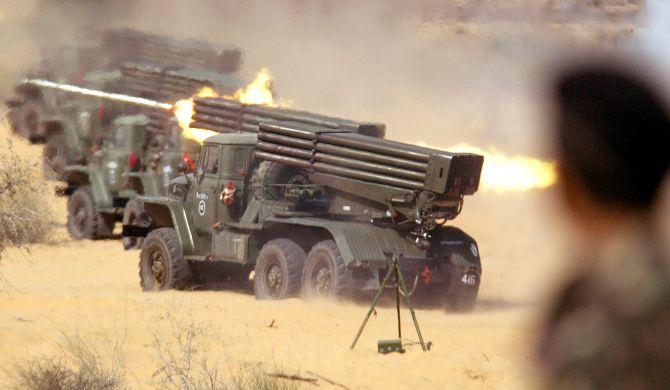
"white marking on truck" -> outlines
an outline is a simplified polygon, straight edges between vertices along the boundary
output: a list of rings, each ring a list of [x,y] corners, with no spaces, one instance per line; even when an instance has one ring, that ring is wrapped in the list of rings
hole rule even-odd
[[[204,216],[206,211],[206,204],[204,200],[200,200],[198,206],[198,211],[200,216]]]

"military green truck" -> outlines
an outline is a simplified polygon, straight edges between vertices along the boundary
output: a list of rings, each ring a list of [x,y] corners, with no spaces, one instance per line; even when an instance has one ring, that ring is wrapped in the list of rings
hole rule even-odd
[[[209,87],[223,94],[231,94],[242,86],[242,81],[236,74],[242,62],[241,49],[231,46],[215,47],[204,41],[180,41],[131,29],[120,29],[94,33],[95,37],[77,46],[66,45],[46,56],[38,71],[29,72],[27,80],[48,80],[53,82],[74,84],[81,87],[113,93],[119,93],[168,102],[190,97],[204,87]],[[9,109],[8,117],[14,133],[36,143],[44,143],[43,158],[45,171],[55,173],[56,178],[61,178],[67,164],[85,164],[87,158],[99,144],[103,132],[107,130],[117,116],[124,115],[142,114],[155,115],[151,112],[136,106],[100,100],[67,92],[49,89],[24,81],[16,86],[14,96],[5,102]]]
[[[67,209],[68,213],[67,226],[70,235],[76,239],[96,239],[112,237],[115,225],[118,221],[131,226],[146,223],[147,216],[141,203],[134,199],[140,194],[157,196],[165,194],[167,183],[178,174],[179,169],[187,171],[195,166],[200,147],[198,142],[183,138],[176,121],[158,131],[151,127],[150,119],[146,115],[118,116],[104,138],[99,149],[89,157],[85,164],[71,164],[64,167],[63,178],[68,185],[59,189],[58,194],[68,196]],[[138,248],[141,244],[141,238],[133,237],[125,237],[123,241],[125,249]]]
[[[240,87],[239,80],[232,80],[233,74],[239,70],[243,59],[243,54],[240,48],[230,45],[214,46],[206,41],[194,40],[177,40],[167,37],[131,29],[111,29],[113,30],[94,31],[75,45],[68,43],[62,45],[44,47],[42,60],[36,69],[29,71],[25,77],[32,79],[45,79],[113,92],[130,94],[167,101],[191,96],[200,88],[208,85],[223,93],[232,92],[219,90],[221,84],[233,88]],[[38,88],[22,83],[16,86],[14,96],[5,102],[9,109],[8,116],[15,133],[35,143],[46,143],[50,135],[43,121],[44,115],[51,115],[59,111],[53,111],[54,102]],[[114,74],[118,82],[110,89],[89,81],[100,73],[108,75]]]
[[[154,117],[160,116],[153,110],[148,110],[136,105],[98,99],[71,92],[41,87],[39,83],[43,79],[27,79],[21,85],[22,96],[31,96],[9,113],[13,126],[34,142],[44,142],[43,159],[45,170],[54,172],[57,179],[63,176],[65,166],[69,164],[85,164],[88,157],[99,144],[104,132],[108,130],[115,118],[121,115],[144,114]],[[102,72],[93,72],[86,75],[83,85],[89,89],[111,93],[131,94],[138,97],[154,99],[170,102],[190,97],[203,87],[209,87],[222,93],[232,93],[243,84],[236,75],[222,74],[184,69],[164,70],[159,67],[125,63],[122,71]]]
[[[412,294],[425,294],[451,308],[467,309],[473,306],[479,289],[482,269],[477,242],[466,233],[447,223],[461,212],[464,196],[474,194],[478,188],[483,156],[464,153],[452,153],[395,142],[367,134],[383,134],[383,125],[350,122],[344,126],[319,126],[293,122],[270,121],[258,124],[257,133],[222,133],[205,140],[195,173],[182,175],[169,183],[167,197],[140,197],[152,224],[143,230],[124,226],[124,235],[145,236],[139,260],[140,283],[144,290],[184,289],[194,284],[203,265],[220,264],[224,272],[221,278],[247,280],[252,278],[255,295],[260,299],[281,299],[302,294],[305,298],[342,296],[354,291],[371,291],[380,289],[380,278],[393,255],[399,256],[403,274],[411,281]]]

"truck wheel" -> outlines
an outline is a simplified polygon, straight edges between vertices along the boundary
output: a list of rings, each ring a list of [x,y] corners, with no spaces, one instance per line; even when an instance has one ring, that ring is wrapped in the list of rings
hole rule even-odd
[[[126,204],[122,220],[123,225],[127,225],[144,227],[149,225],[150,217],[145,211],[143,203],[131,198]],[[123,241],[124,249],[128,250],[131,249],[141,249],[144,237],[123,237]]]
[[[303,296],[308,299],[323,297],[331,298],[343,295],[351,289],[351,275],[344,262],[336,243],[332,240],[324,240],[316,244],[309,252],[305,266],[302,282]]]
[[[261,250],[256,261],[254,281],[254,288],[255,296],[259,299],[273,299],[277,300],[295,296],[299,293],[301,277],[306,258],[306,255],[303,249],[291,240],[282,238],[272,240],[265,244]]]
[[[34,101],[27,101],[17,108],[16,109],[17,111],[11,115],[13,122],[12,126],[16,134],[33,142],[39,141],[44,136],[41,121],[44,115],[44,111],[42,105]]]
[[[182,290],[187,288],[191,284],[193,279],[189,263],[184,259],[180,242],[175,228],[160,228],[150,232],[144,241],[140,255],[139,271],[141,288],[145,291],[156,291],[172,289]]]
[[[43,150],[43,165],[46,175],[50,176],[52,170],[59,179],[63,178],[66,166],[68,163],[68,149],[64,133],[58,132],[49,138]]]
[[[69,232],[72,237],[78,240],[83,239],[94,239],[105,238],[111,236],[114,226],[114,216],[104,215],[97,212],[95,206],[92,191],[90,185],[77,188],[72,195],[68,198],[67,207],[68,212],[67,223],[67,227]]]

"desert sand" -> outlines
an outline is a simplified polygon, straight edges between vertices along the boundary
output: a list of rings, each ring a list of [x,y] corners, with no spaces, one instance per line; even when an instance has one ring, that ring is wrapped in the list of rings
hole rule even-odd
[[[226,369],[232,369],[241,363],[261,362],[291,374],[313,371],[352,388],[507,388],[532,387],[538,378],[534,373],[532,344],[542,304],[561,267],[562,240],[558,240],[557,214],[548,212],[546,205],[554,198],[551,191],[539,190],[518,194],[483,193],[468,200],[462,216],[454,222],[478,239],[482,253],[484,272],[479,301],[473,312],[464,314],[422,309],[417,314],[425,339],[433,343],[430,352],[422,352],[418,345],[410,345],[405,354],[379,355],[376,350],[376,340],[395,337],[394,307],[387,306],[377,310],[377,315],[372,317],[355,350],[348,349],[354,335],[367,310],[367,302],[305,302],[299,298],[276,302],[256,300],[251,292],[210,289],[202,291],[147,293],[141,291],[138,274],[138,251],[124,251],[119,241],[71,241],[65,231],[65,199],[52,196],[45,200],[53,207],[55,216],[55,244],[30,245],[26,250],[11,249],[3,255],[1,273],[4,280],[0,288],[0,366],[9,367],[32,357],[51,352],[63,335],[78,335],[103,353],[122,340],[129,387],[151,388],[157,382],[152,376],[158,365],[154,338],[167,336],[175,326],[197,325],[208,328],[208,357]],[[40,148],[12,136],[15,149],[25,156],[39,160]],[[403,311],[404,336],[409,340],[417,340],[407,311]],[[7,130],[3,129],[2,139],[8,138]]]

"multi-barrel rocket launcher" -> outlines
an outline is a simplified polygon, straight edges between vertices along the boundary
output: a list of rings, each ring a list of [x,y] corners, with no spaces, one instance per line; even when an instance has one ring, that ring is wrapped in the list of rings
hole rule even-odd
[[[381,138],[385,136],[385,126],[380,123],[359,122],[346,119],[326,116],[304,111],[295,110],[281,107],[271,107],[263,105],[245,104],[235,100],[222,97],[206,98],[194,98],[191,127],[219,132],[258,132],[260,123],[277,121],[289,122],[363,134],[369,136]]]
[[[407,294],[427,294],[433,302],[461,310],[471,308],[476,299],[481,279],[481,262],[476,241],[460,229],[446,224],[461,211],[464,197],[477,191],[483,162],[483,156],[467,153],[453,153],[386,140],[383,124],[354,121],[281,108],[245,104],[225,98],[195,98],[190,130],[209,130],[216,134],[205,139],[195,172],[172,180],[164,197],[139,197],[152,223],[143,225],[124,224],[123,235],[129,237],[145,237],[140,256],[141,286],[146,290],[183,289],[189,285],[201,264],[222,263],[230,279],[247,281],[252,269],[255,295],[262,299],[281,299],[302,293],[304,297],[330,297],[344,295],[351,291],[380,291],[384,272],[389,268],[389,255],[396,257],[401,273],[410,280]],[[156,270],[174,270],[169,276]]]
[[[205,70],[225,74],[239,70],[243,57],[242,50],[234,45],[215,45],[203,40],[193,39],[179,40],[164,36],[127,28],[102,31],[96,44],[100,53],[105,56],[109,67],[116,68],[128,61],[147,64],[158,64],[175,69],[186,69]]]
[[[483,156],[470,153],[453,153],[384,139],[385,125],[377,123],[361,122],[323,116],[301,111],[243,104],[223,98],[195,98],[192,127],[220,132],[258,132],[258,140],[254,154],[257,161],[270,161],[294,168],[296,172],[291,183],[277,183],[269,185],[282,186],[281,191],[270,192],[293,200],[301,213],[308,209],[316,215],[327,215],[389,224],[412,228],[411,235],[415,243],[421,247],[427,247],[430,233],[436,226],[456,217],[462,209],[464,196],[474,194],[478,188],[483,162]]]
[[[254,156],[259,160],[276,162],[303,171],[311,183],[322,185],[336,191],[319,211],[334,215],[375,220],[390,219],[393,223],[416,224],[414,236],[420,247],[436,224],[456,217],[462,208],[463,196],[474,194],[478,188],[484,157],[469,153],[452,153],[383,139],[386,127],[381,123],[359,122],[289,109],[245,104],[226,98],[195,98],[192,127],[221,132],[258,132],[258,140]],[[143,98],[94,90],[43,80],[24,80],[26,84],[150,108],[161,111],[171,111],[174,105]],[[280,193],[303,199],[306,193],[316,194],[314,186],[301,184],[284,184],[288,186]],[[361,200],[346,204],[352,195]]]
[[[26,77],[67,83],[98,90],[170,102],[190,97],[205,86],[224,94],[231,93],[242,87],[241,80],[235,75],[242,63],[243,53],[240,48],[232,45],[214,45],[206,41],[191,39],[177,39],[130,29],[113,29],[100,31],[92,31],[85,39],[74,44],[50,46],[46,48],[39,68],[28,72]],[[8,116],[14,132],[34,143],[48,143],[50,139],[70,130],[66,129],[70,122],[76,124],[69,116],[77,116],[99,102],[92,100],[77,99],[77,95],[64,96],[60,93],[57,99],[40,88],[26,83],[21,83],[15,89],[15,94],[5,102],[10,109]],[[85,159],[85,155],[76,151],[91,147],[87,134],[79,134],[75,136],[65,136],[69,140],[81,139],[70,148],[75,155],[67,160]],[[107,125],[117,114],[128,115],[148,112],[133,106],[105,107]],[[157,111],[149,111],[155,116]]]
[[[293,167],[304,173],[310,182],[323,187],[323,193],[308,187],[287,187],[284,193],[296,197],[296,193],[306,192],[326,200],[319,212],[343,218],[350,218],[390,225],[409,225],[414,227],[410,235],[419,247],[426,248],[429,244],[430,233],[436,226],[456,217],[462,209],[464,196],[473,194],[477,191],[484,158],[476,154],[464,153],[452,153],[388,140],[348,131],[288,123],[262,123],[259,127],[258,142],[255,153],[255,159],[269,161]]]
[[[121,85],[125,93],[157,99],[173,101],[196,95],[196,93],[206,87],[223,94],[231,94],[242,86],[241,81],[236,75],[228,73],[218,73],[205,70],[132,62],[126,62],[120,65],[121,77]]]
[[[110,123],[101,135],[95,153],[88,149],[81,152],[87,158],[73,161],[58,153],[50,155],[51,146],[63,137],[52,138],[47,145],[45,156],[49,156],[54,168],[59,163],[57,172],[66,185],[57,187],[57,195],[68,196],[68,209],[67,228],[71,236],[76,239],[92,239],[111,238],[116,222],[137,223],[144,220],[143,205],[134,199],[139,195],[150,195],[159,196],[164,194],[168,182],[178,174],[178,168],[182,163],[193,166],[200,149],[200,144],[182,136],[174,118],[171,122],[168,118],[172,116],[173,104],[140,97],[88,88],[41,79],[27,79],[23,83],[42,90],[53,90],[70,98],[80,96],[93,107],[103,107],[101,101],[118,103],[128,107]],[[123,239],[125,249],[141,247],[141,239],[127,238]],[[148,110],[147,115],[131,115],[133,108]],[[71,127],[68,135],[78,140],[77,133]],[[73,141],[65,144],[65,151],[72,151]],[[79,115],[87,121],[91,117]]]

